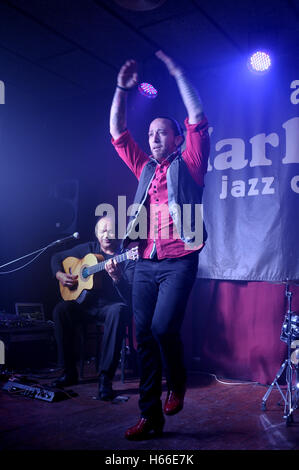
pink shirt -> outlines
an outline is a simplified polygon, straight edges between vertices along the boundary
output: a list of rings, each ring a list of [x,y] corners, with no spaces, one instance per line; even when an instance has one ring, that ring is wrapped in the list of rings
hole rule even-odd
[[[148,196],[145,205],[147,212],[147,240],[139,240],[139,253],[142,258],[151,258],[156,251],[158,259],[181,257],[194,252],[194,250],[186,249],[185,243],[179,238],[168,209],[168,196],[166,174],[169,166],[173,158],[169,159],[165,159],[162,163],[158,163],[151,183],[148,190]],[[188,118],[186,118],[185,125],[187,130],[186,139],[186,147],[182,155],[191,175],[199,186],[204,186],[204,176],[207,170],[208,157],[210,149],[207,118],[203,118],[199,123],[193,124],[188,124]],[[137,143],[134,141],[129,131],[127,130],[116,140],[112,139],[112,142],[119,155],[139,180],[142,171],[144,167],[149,160],[149,156],[141,150]],[[203,244],[196,248],[201,249]]]

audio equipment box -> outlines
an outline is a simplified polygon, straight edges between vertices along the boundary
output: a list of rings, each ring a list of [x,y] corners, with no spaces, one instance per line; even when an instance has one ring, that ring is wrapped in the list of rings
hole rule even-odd
[[[52,390],[46,387],[38,385],[32,385],[24,384],[12,380],[8,380],[1,389],[4,390],[15,396],[22,396],[42,400],[48,402],[58,401],[67,397],[63,391],[59,390]]]

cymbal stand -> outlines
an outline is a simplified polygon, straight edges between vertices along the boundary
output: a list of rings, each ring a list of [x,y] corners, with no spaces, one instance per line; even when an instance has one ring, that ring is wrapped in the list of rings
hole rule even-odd
[[[288,308],[286,316],[287,320],[287,328],[286,332],[287,336],[287,357],[282,364],[273,381],[263,398],[261,407],[262,411],[266,410],[266,402],[273,388],[276,386],[282,396],[284,403],[284,416],[287,426],[294,421],[293,414],[298,405],[299,381],[298,365],[293,366],[291,357],[292,331],[292,327],[291,318],[293,313],[291,309],[292,305],[292,293],[289,289],[289,284],[286,282],[285,293],[288,304]],[[278,381],[284,371],[286,372],[286,393],[284,394],[279,385]]]

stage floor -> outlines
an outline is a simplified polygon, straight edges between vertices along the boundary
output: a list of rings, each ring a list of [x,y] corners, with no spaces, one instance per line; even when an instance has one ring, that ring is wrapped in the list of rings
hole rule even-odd
[[[267,386],[251,383],[241,383],[236,380],[220,379],[231,384],[220,383],[213,376],[197,373],[189,373],[189,385],[186,395],[184,409],[177,415],[166,418],[163,436],[139,442],[129,442],[124,437],[125,430],[136,423],[138,416],[138,380],[133,378],[122,383],[117,375],[113,388],[121,398],[112,403],[96,400],[97,384],[96,377],[91,375],[77,385],[64,389],[68,392],[67,399],[50,403],[2,391],[4,382],[0,382],[0,450],[98,450],[105,451],[114,450],[122,451],[155,450],[204,450],[208,451],[223,450],[292,450],[299,449],[299,410],[294,411],[294,423],[288,426],[283,416],[284,409],[278,389],[273,389],[267,401],[265,412],[261,407],[262,399],[267,390]],[[34,376],[37,382],[44,385],[51,382],[58,372]],[[164,389],[163,400],[167,394]]]

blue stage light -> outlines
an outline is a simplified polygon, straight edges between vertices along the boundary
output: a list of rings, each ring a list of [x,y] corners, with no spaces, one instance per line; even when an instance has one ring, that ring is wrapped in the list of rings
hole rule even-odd
[[[249,69],[253,72],[260,74],[267,72],[271,66],[271,60],[269,54],[263,51],[258,51],[251,55],[251,56],[248,62]]]
[[[139,84],[138,89],[141,94],[147,97],[152,99],[157,97],[158,92],[151,84],[143,82],[144,83]]]

